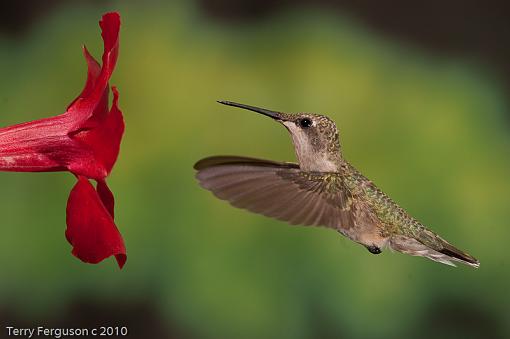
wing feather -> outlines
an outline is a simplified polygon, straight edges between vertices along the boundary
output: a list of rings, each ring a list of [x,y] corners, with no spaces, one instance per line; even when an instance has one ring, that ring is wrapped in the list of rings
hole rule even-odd
[[[198,171],[196,176],[202,187],[209,190],[219,198],[230,202],[233,206],[288,222],[292,224],[311,225],[320,225],[341,230],[349,229],[355,226],[354,211],[351,192],[343,185],[341,175],[337,173],[325,174],[301,172],[297,164],[269,161],[244,157],[223,156],[202,159],[194,166]]]

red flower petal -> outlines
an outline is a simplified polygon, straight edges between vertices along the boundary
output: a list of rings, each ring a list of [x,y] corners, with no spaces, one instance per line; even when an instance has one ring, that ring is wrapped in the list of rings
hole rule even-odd
[[[102,30],[102,37],[104,41],[104,47],[105,51],[109,51],[103,54],[103,66],[111,63],[115,64],[117,59],[118,53],[118,44],[120,24],[120,15],[116,12],[110,12],[103,15],[102,19],[99,23]]]
[[[113,194],[107,185],[105,181],[102,180],[97,182],[97,186],[96,188],[99,196],[103,204],[108,211],[112,218],[113,220],[114,218],[114,198]]]
[[[101,71],[101,67],[95,59],[89,52],[85,45],[83,47],[83,52],[87,65],[87,79],[84,88],[78,97],[70,104],[69,103],[68,110],[79,98],[83,98],[89,96],[93,90],[95,86],[96,81]]]
[[[84,175],[90,178],[101,180],[109,174],[115,163],[119,153],[121,140],[124,130],[124,123],[122,113],[118,107],[118,92],[114,86],[112,89],[114,96],[112,106],[109,113],[101,121],[95,120],[96,126],[90,129],[81,131],[76,134],[71,136],[83,149],[90,150],[90,153],[83,153],[83,159],[76,159],[68,169],[74,173]]]
[[[119,14],[114,12],[105,14],[100,22],[104,44],[104,50],[102,60],[104,62],[98,75],[97,72],[96,61],[85,51],[85,56],[88,66],[88,75],[87,82],[84,89],[80,95],[68,108],[66,114],[72,115],[77,120],[74,126],[73,130],[77,130],[83,128],[82,123],[92,117],[96,112],[96,107],[100,104],[108,103],[103,99],[108,95],[104,93],[108,90],[108,82],[114,70],[118,56],[119,40],[120,18]],[[108,105],[100,105],[103,109],[98,110],[101,112],[107,112],[104,108]]]
[[[113,200],[107,203],[112,205],[106,208],[100,196],[93,186],[85,177],[79,176],[77,184],[73,188],[70,194],[67,205],[67,222],[66,237],[73,247],[72,254],[81,260],[88,263],[97,263],[108,257],[115,255],[119,267],[122,268],[127,259],[125,246],[121,235],[118,230],[107,208],[113,208]],[[101,196],[107,200],[109,199],[105,193],[105,188],[109,191],[105,184],[101,184]]]

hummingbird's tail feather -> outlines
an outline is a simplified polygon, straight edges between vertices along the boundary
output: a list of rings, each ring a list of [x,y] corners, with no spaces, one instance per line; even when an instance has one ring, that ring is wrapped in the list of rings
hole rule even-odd
[[[445,241],[443,245],[443,247],[439,252],[445,255],[447,255],[455,260],[473,267],[477,268],[480,266],[480,262],[477,259],[470,255],[456,248],[450,244]]]
[[[479,261],[470,255],[456,248],[443,239],[427,229],[423,229],[420,233],[424,235],[418,235],[416,240],[415,238],[403,235],[395,235],[391,237],[389,245],[393,249],[400,252],[414,256],[422,256],[437,262],[456,267],[455,262],[459,262],[473,267],[478,268],[480,264]]]

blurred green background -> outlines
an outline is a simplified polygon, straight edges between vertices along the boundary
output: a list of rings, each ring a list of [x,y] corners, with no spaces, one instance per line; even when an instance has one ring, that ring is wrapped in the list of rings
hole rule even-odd
[[[83,86],[86,70],[80,47],[84,42],[98,59],[103,48],[97,23],[104,11],[119,10],[122,20],[119,61],[111,82],[118,87],[127,127],[119,158],[108,182],[116,197],[116,222],[126,242],[129,260],[121,272],[111,257],[98,265],[87,265],[73,257],[64,236],[66,200],[75,180],[70,173],[0,173],[0,268],[0,338],[7,337],[5,326],[27,327],[42,326],[55,327],[128,326],[132,338],[498,338],[510,337],[510,268],[508,264],[510,167],[509,101],[503,76],[477,59],[432,51],[380,32],[345,12],[304,6],[288,6],[260,19],[222,20],[204,9],[204,2],[90,2],[80,2],[55,5],[21,32],[0,34],[0,126],[61,114]],[[288,112],[315,112],[330,115],[338,124],[345,157],[421,222],[481,260],[481,268],[452,267],[387,251],[377,257],[329,229],[296,227],[230,207],[197,185],[192,167],[196,160],[209,155],[234,154],[289,161],[295,160],[289,135],[281,126],[258,115],[215,104],[220,98]]]

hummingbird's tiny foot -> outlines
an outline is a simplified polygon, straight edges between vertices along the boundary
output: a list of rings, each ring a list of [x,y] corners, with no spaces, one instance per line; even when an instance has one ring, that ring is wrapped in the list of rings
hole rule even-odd
[[[374,254],[378,254],[382,253],[381,249],[378,247],[374,245],[369,245],[371,246],[366,246],[367,250],[371,253]]]

